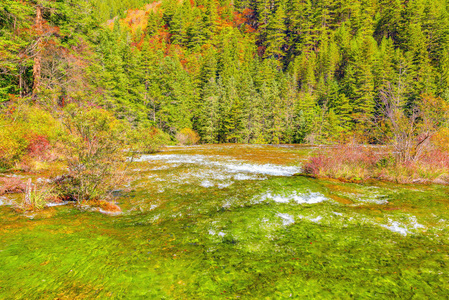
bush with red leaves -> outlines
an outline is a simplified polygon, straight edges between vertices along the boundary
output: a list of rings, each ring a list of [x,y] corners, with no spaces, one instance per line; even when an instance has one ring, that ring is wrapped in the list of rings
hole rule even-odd
[[[45,158],[47,153],[50,148],[50,143],[47,138],[47,137],[41,135],[37,135],[30,138],[29,139],[29,144],[27,148],[27,152],[30,157],[37,158]]]
[[[18,178],[12,177],[2,177],[4,178],[0,178],[0,195],[2,195],[12,193],[21,193],[25,191],[26,189],[26,185],[23,181]]]
[[[304,166],[304,173],[314,175],[320,175],[332,173],[335,173],[344,166],[360,166],[366,168],[374,167],[380,160],[386,156],[385,152],[380,150],[375,151],[372,147],[361,145],[350,144],[346,145],[339,145],[335,147],[330,147],[319,150],[316,156],[312,156]]]
[[[436,183],[449,184],[449,153],[434,147],[430,148],[417,159],[413,161],[398,161],[395,156],[391,148],[378,146],[355,145],[351,144],[349,145],[341,145],[334,147],[328,147],[320,149],[304,164],[303,171],[306,174],[321,177],[349,180],[379,179],[403,183],[428,183],[432,182]]]

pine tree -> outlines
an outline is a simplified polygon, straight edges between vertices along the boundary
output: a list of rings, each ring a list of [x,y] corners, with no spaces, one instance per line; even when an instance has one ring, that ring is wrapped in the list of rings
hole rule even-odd
[[[260,95],[255,86],[251,73],[248,72],[243,75],[241,81],[238,82],[238,87],[240,98],[242,102],[243,109],[242,114],[242,138],[245,143],[252,143],[256,142],[261,135],[263,128],[263,121],[265,113],[266,113],[261,95]]]
[[[265,57],[269,58],[273,57],[280,61],[284,56],[285,52],[286,40],[286,27],[285,20],[286,22],[286,17],[284,9],[284,4],[281,2],[277,9],[275,14],[270,17],[269,22],[267,29],[266,46]]]
[[[240,138],[240,132],[243,128],[242,127],[242,119],[243,117],[242,104],[238,96],[237,88],[235,80],[233,77],[226,79],[226,84],[224,84],[224,80],[220,78],[218,83],[222,91],[225,91],[221,95],[219,106],[220,123],[219,132],[219,138],[218,136],[220,142],[238,142]]]
[[[169,25],[170,33],[172,34],[171,39],[172,43],[178,45],[183,46],[187,45],[188,39],[188,28],[187,24],[191,21],[190,9],[190,5],[188,1],[185,1],[180,5],[175,6],[173,15],[170,20]]]
[[[305,51],[311,51],[316,43],[316,33],[314,29],[315,17],[311,0],[291,0],[290,5],[289,3],[290,8],[288,11],[288,36],[290,53],[293,57],[300,54]]]
[[[192,15],[192,21],[190,25],[187,30],[188,42],[188,46],[189,48],[195,50],[193,51],[198,51],[204,43],[206,39],[207,35],[207,34],[205,30],[205,25],[203,22],[203,18],[201,13],[199,9],[194,9]]]
[[[351,56],[345,79],[345,94],[347,94],[351,100],[354,121],[357,123],[358,133],[362,134],[369,129],[371,116],[372,116],[375,108],[374,79],[373,70],[374,58],[377,52],[377,46],[372,37],[362,37],[355,39],[351,45]]]
[[[210,78],[208,82],[205,85],[203,89],[202,103],[201,107],[199,120],[197,125],[199,133],[203,141],[207,143],[214,143],[218,142],[219,126],[220,119],[219,118],[219,102],[222,97],[222,92],[219,87],[214,78]]]
[[[264,45],[266,40],[267,35],[267,31],[269,23],[271,12],[274,8],[273,1],[271,0],[256,0],[256,12],[258,27],[258,41],[260,45]]]

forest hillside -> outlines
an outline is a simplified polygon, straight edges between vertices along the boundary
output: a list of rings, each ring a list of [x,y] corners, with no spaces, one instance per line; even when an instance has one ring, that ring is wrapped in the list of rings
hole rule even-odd
[[[353,139],[371,143],[384,143],[390,133],[386,119],[384,97],[395,99],[395,106],[408,117],[424,97],[438,98],[447,103],[449,99],[449,21],[447,0],[234,0],[163,0],[151,3],[143,0],[100,0],[28,1],[3,0],[0,10],[0,100],[4,106],[14,106],[20,98],[30,99],[51,111],[70,102],[95,104],[113,112],[116,117],[127,121],[133,126],[155,126],[173,137],[184,128],[196,130],[204,143],[231,142],[256,143],[324,143]]]

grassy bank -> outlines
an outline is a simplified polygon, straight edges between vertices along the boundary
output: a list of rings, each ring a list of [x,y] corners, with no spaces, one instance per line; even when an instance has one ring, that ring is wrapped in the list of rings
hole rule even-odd
[[[352,144],[327,147],[322,147],[315,151],[304,165],[304,174],[317,177],[339,179],[345,181],[363,181],[371,179],[390,181],[400,183],[426,183],[449,184],[449,153],[435,146],[428,147],[425,152],[418,156],[414,160],[406,161],[400,161],[391,147],[385,146],[373,146]]]

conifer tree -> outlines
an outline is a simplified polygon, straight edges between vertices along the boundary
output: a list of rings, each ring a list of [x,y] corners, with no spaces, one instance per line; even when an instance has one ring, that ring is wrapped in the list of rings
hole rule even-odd
[[[222,92],[219,87],[214,78],[210,78],[203,88],[203,97],[202,95],[203,103],[201,106],[200,115],[197,127],[200,135],[203,141],[207,143],[214,143],[218,142],[219,126],[220,119],[219,112],[219,102],[222,97]]]
[[[284,4],[281,2],[276,10],[276,13],[270,17],[267,31],[265,57],[271,58],[271,57],[275,58],[280,61],[284,56],[285,52],[286,40],[286,27],[285,20],[286,22],[286,17],[284,9]]]

